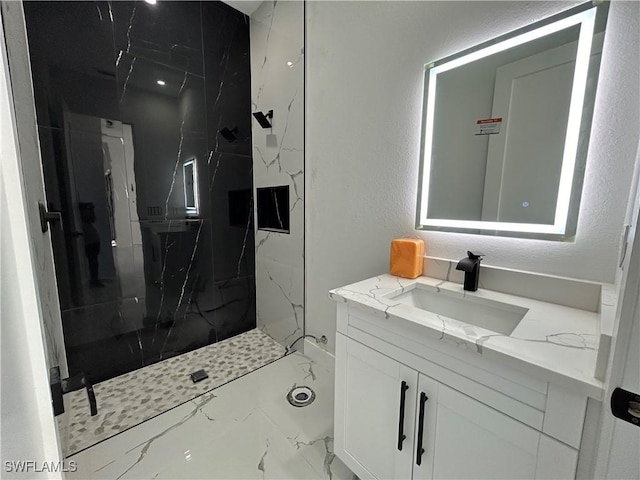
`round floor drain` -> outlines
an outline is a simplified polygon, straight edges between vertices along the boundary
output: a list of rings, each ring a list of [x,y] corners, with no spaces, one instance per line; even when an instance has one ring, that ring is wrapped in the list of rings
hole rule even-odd
[[[296,407],[302,407],[306,406],[310,404],[314,401],[315,397],[315,393],[309,387],[303,386],[301,387],[294,387],[287,395],[287,399],[290,404]]]

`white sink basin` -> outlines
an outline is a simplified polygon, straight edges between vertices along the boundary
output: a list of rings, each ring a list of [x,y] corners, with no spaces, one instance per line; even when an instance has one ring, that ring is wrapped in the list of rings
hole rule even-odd
[[[457,293],[444,290],[436,291],[418,285],[411,290],[388,298],[422,310],[480,327],[507,336],[511,334],[528,311],[529,309],[496,301],[470,296],[461,296]]]

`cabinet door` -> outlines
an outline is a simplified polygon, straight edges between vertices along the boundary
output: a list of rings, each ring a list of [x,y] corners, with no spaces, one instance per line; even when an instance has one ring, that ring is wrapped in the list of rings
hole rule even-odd
[[[519,478],[528,479],[535,478],[538,449],[541,433],[459,392],[440,384],[438,390],[433,477],[440,479],[460,479],[467,478],[480,479]]]
[[[337,456],[361,478],[390,479],[411,479],[416,399],[418,384],[417,372],[359,343],[338,334],[336,344],[335,448]]]

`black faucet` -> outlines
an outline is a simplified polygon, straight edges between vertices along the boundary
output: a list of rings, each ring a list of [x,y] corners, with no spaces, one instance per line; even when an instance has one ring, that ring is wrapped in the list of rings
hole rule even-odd
[[[456,266],[456,270],[460,270],[465,272],[464,286],[464,290],[469,291],[476,291],[478,288],[478,284],[480,267],[480,263],[485,254],[479,253],[475,253],[468,251],[467,253],[468,257],[460,260]]]

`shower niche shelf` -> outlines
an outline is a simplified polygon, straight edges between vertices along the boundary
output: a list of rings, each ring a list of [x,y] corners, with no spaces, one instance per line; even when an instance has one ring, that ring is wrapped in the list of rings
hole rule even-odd
[[[257,212],[258,230],[262,230],[290,234],[289,203],[289,186],[274,186],[270,187],[257,188]]]

